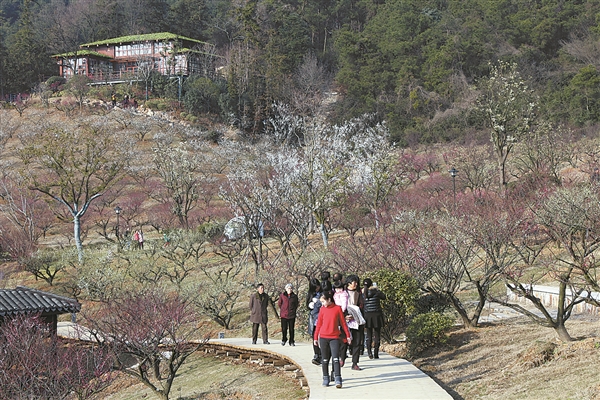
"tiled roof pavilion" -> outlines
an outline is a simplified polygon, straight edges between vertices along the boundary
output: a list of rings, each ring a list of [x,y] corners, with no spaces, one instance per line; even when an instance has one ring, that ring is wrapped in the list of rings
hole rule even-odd
[[[14,289],[0,289],[0,323],[6,319],[22,315],[39,315],[45,322],[49,323],[52,332],[56,332],[57,322],[57,316],[61,314],[74,313],[81,311],[81,304],[73,299],[21,286]]]

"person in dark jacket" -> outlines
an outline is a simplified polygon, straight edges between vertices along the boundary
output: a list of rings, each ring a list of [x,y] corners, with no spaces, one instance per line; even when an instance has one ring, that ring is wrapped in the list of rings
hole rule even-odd
[[[306,299],[306,306],[309,310],[308,327],[308,333],[314,340],[314,332],[318,317],[321,305],[320,298],[322,294],[321,283],[318,278],[312,278],[309,283],[309,288]],[[313,352],[314,354],[312,363],[316,365],[321,365],[321,352],[319,346],[313,344]]]
[[[367,353],[370,359],[374,358],[379,359],[379,351],[380,345],[381,329],[384,325],[383,311],[381,305],[381,300],[385,300],[386,297],[384,293],[378,290],[376,286],[371,279],[368,278],[363,281],[363,292],[365,301],[364,306],[364,314],[366,334],[366,341]]]
[[[259,325],[262,327],[262,334],[263,344],[270,344],[268,340],[268,329],[267,325],[268,319],[268,314],[267,309],[269,300],[268,295],[264,293],[264,285],[260,283],[256,285],[257,292],[250,296],[249,307],[251,311],[250,320],[253,324],[252,331],[252,343],[256,345],[258,334]]]
[[[332,283],[330,280],[331,276],[329,271],[325,271],[321,272],[321,282],[320,284],[322,292],[328,291],[332,291],[333,290]]]
[[[285,291],[280,294],[278,305],[280,310],[280,314],[282,333],[282,346],[284,346],[288,339],[288,330],[289,332],[289,346],[295,346],[295,322],[298,305],[298,296],[293,291],[293,285],[289,282],[285,287]]]

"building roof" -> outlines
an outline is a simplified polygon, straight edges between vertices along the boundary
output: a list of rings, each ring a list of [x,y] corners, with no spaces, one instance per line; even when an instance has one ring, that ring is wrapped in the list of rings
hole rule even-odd
[[[27,314],[61,314],[77,312],[81,311],[81,304],[73,299],[21,286],[14,289],[0,289],[0,316],[13,316]]]
[[[189,41],[201,44],[205,42],[167,32],[162,32],[158,33],[143,34],[135,35],[131,35],[108,39],[89,43],[83,44],[79,47],[88,47],[102,45],[114,44],[131,43],[149,41],[179,40]]]
[[[99,53],[98,52],[86,49],[81,49],[81,50],[59,54],[53,55],[50,57],[61,58],[68,58],[75,57],[90,56],[107,59],[111,59],[111,57],[107,55]]]

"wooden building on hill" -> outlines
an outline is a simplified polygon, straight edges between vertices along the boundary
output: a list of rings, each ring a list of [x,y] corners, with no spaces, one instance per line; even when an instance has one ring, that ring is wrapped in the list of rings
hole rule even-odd
[[[80,49],[76,51],[52,56],[57,62],[59,69],[59,75],[67,79],[75,75],[86,75],[95,82],[100,83],[104,82],[109,83],[134,80],[141,69],[148,71],[155,71],[163,75],[172,75],[187,76],[205,72],[207,60],[211,64],[214,60],[214,46],[205,42],[167,32],[126,36],[79,45]]]
[[[57,329],[58,315],[70,313],[78,313],[81,309],[81,304],[73,299],[21,286],[14,289],[0,289],[0,324],[9,319],[19,316],[30,316],[39,315],[42,320],[48,324],[52,333],[56,335]]]

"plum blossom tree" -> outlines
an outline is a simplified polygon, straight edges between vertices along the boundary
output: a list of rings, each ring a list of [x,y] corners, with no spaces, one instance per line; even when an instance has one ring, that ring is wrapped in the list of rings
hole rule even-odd
[[[111,373],[113,359],[106,349],[95,344],[65,343],[53,336],[49,336],[46,325],[36,316],[23,316],[4,321],[0,328],[0,348],[0,397],[7,399],[45,398],[50,399],[66,398],[74,392],[78,399],[86,399],[106,388],[114,379],[115,375]]]
[[[104,306],[84,316],[86,325],[98,341],[107,345],[115,354],[118,368],[125,373],[134,377],[151,389],[157,397],[167,400],[178,371],[188,357],[200,348],[208,339],[208,335],[201,335],[196,328],[196,317],[192,302],[175,293],[169,293],[159,287],[140,291],[130,291],[108,301]]]
[[[331,210],[340,204],[345,194],[350,172],[349,157],[349,148],[350,144],[345,133],[344,127],[328,127],[314,120],[308,122],[304,127],[304,136],[301,149],[301,156],[294,175],[293,182],[299,196],[297,200],[312,212],[313,218],[322,238],[324,247],[327,248],[329,243],[329,231],[328,224]]]
[[[500,188],[505,189],[508,181],[507,174],[507,161],[517,142],[524,140],[529,135],[531,127],[535,119],[536,102],[532,90],[526,84],[517,69],[517,65],[513,63],[506,63],[501,61],[496,65],[490,65],[490,76],[477,82],[481,94],[478,100],[478,108],[483,115],[487,124],[491,129],[491,140],[497,163]]]
[[[356,132],[351,139],[354,146],[352,150],[354,169],[350,177],[350,184],[355,187],[356,191],[363,194],[362,198],[374,216],[376,228],[379,228],[381,210],[396,189],[408,183],[408,171],[403,171],[400,167],[399,160],[390,141],[388,128],[383,124],[377,124],[373,126],[366,125],[364,118],[351,121]]]

